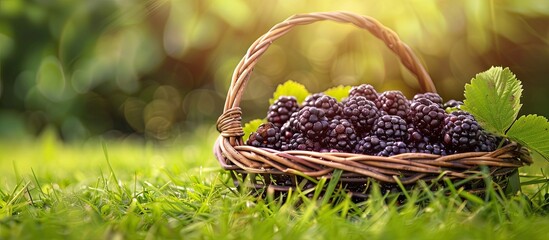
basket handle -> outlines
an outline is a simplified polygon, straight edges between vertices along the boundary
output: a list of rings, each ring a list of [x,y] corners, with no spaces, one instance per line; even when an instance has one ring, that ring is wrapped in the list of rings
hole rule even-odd
[[[274,41],[287,33],[294,27],[300,25],[307,25],[318,21],[329,20],[344,23],[351,23],[360,28],[368,30],[371,34],[381,40],[400,58],[401,62],[411,73],[415,75],[423,92],[436,92],[436,89],[429,75],[419,60],[408,46],[400,40],[396,33],[383,25],[372,17],[359,15],[348,12],[314,12],[316,13],[301,14],[295,15],[272,27],[269,31],[259,38],[250,46],[245,55],[238,64],[233,73],[229,90],[226,99],[223,113],[217,121],[217,129],[225,137],[239,137],[244,135],[241,124],[241,111],[239,107],[242,95],[255,65],[262,55]]]

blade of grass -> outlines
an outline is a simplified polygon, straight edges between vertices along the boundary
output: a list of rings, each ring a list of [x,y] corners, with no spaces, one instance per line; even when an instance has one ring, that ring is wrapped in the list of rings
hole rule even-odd
[[[330,200],[331,199],[335,189],[339,182],[339,180],[342,174],[343,170],[339,169],[337,169],[333,171],[332,176],[329,183],[324,195],[322,203],[322,205],[326,205]]]
[[[103,151],[107,164],[115,182],[115,186],[116,186],[120,194],[122,194],[122,188],[118,179],[110,162],[109,156],[106,143],[107,142],[103,141],[101,142]]]
[[[484,204],[484,200],[479,197],[464,190],[460,191],[459,190],[459,195],[469,201],[479,205],[483,205]]]
[[[30,184],[30,182],[28,182],[23,186],[22,186],[20,190],[17,191],[17,188],[19,188],[19,183],[18,185],[14,190],[14,191],[11,196],[10,200],[8,201],[6,205],[10,206],[11,205],[18,199],[19,199]]]
[[[394,176],[393,177],[393,178],[396,182],[397,184],[400,188],[403,195],[405,196],[407,200],[410,200],[411,198],[409,194],[407,189],[404,186],[398,177]]]
[[[318,182],[316,185],[314,189],[314,193],[312,199],[314,201],[318,200],[321,196],[323,192],[325,183],[326,183],[327,179],[328,178],[322,177]],[[325,195],[322,197],[326,197]]]

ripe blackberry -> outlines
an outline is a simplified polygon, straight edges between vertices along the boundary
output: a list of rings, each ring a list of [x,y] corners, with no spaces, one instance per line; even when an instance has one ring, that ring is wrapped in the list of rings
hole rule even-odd
[[[450,108],[459,108],[462,104],[463,106],[463,102],[462,101],[458,101],[456,100],[452,99],[448,101],[443,104],[443,108],[445,109]]]
[[[357,139],[357,135],[354,128],[350,121],[346,119],[334,119],[330,121],[324,142],[328,149],[333,149],[340,150],[346,152],[351,152],[354,148],[356,144]]]
[[[321,151],[321,146],[320,142],[308,138],[302,133],[296,133],[298,134],[294,134],[290,141],[289,145],[289,149],[292,150],[317,151]]]
[[[406,120],[408,114],[410,110],[410,103],[403,94],[399,91],[387,91],[380,94],[378,100],[376,103],[379,110],[387,112],[387,114],[392,115],[396,115]]]
[[[323,96],[327,96],[323,93],[313,93],[315,94],[308,95],[305,99],[301,106],[303,107],[308,106],[314,106],[317,99],[321,98]]]
[[[407,145],[407,144],[402,141],[396,141],[392,142],[387,142],[387,144],[384,149],[377,154],[379,156],[391,156],[400,154],[405,153],[409,153],[410,151]]]
[[[376,108],[375,103],[361,96],[354,96],[345,100],[343,104],[343,116],[351,121],[357,132],[361,135],[368,133],[372,128],[375,121],[381,114],[377,107]]]
[[[354,153],[366,154],[371,155],[376,155],[385,148],[387,144],[386,141],[382,140],[373,134],[372,136],[367,136],[359,140],[356,145],[354,151]]]
[[[408,129],[408,125],[404,119],[398,116],[394,115],[384,115],[375,120],[372,130],[372,134],[374,134],[378,137],[383,140],[390,141],[403,141],[407,139],[408,135],[407,131]]]
[[[307,106],[298,111],[297,118],[297,127],[299,131],[306,137],[313,140],[319,140],[323,138],[328,128],[329,123],[324,111],[318,108]]]
[[[332,119],[336,116],[341,115],[343,107],[342,104],[337,101],[337,99],[327,95],[321,95],[313,101],[311,100],[306,104],[312,104],[309,106],[312,106],[321,109],[325,112],[327,118]]]
[[[444,124],[444,120],[447,115],[444,109],[439,105],[434,103],[425,97],[417,97],[412,103],[410,107],[410,113],[409,118],[414,125],[416,129],[420,131],[424,135],[432,138],[436,138],[440,137],[442,128]]]
[[[481,131],[478,136],[477,146],[476,144],[474,151],[484,152],[488,152],[495,151],[497,147],[498,141],[498,139],[493,135],[487,132],[483,131]]]
[[[455,111],[449,114],[448,114],[444,121],[443,134],[443,142],[449,149],[453,149],[457,152],[465,152],[474,151],[476,146],[477,146],[479,134],[481,129],[477,122],[472,115],[466,112],[462,111]]]
[[[290,117],[292,113],[298,111],[299,107],[296,98],[292,96],[280,96],[269,108],[267,115],[267,121],[272,122],[275,126],[280,127],[286,122],[287,122]]]
[[[450,151],[446,149],[445,145],[439,142],[430,142],[428,137],[427,139],[426,136],[423,141],[410,142],[408,145],[409,150],[413,153],[425,153],[439,155],[444,156],[450,154],[451,154]]]
[[[412,143],[416,143],[429,141],[429,138],[425,136],[424,135],[421,131],[416,128],[413,124],[408,124],[408,128],[407,131],[408,135],[407,142]]]
[[[260,125],[256,131],[251,133],[249,138],[247,141],[247,145],[258,147],[263,147],[275,149],[280,149],[281,144],[280,139],[280,129],[272,123],[268,122]]]
[[[319,152],[324,153],[331,153],[344,152],[342,151],[337,149],[329,148],[321,148],[319,151]]]
[[[428,93],[423,93],[417,94],[413,97],[412,101],[416,101],[418,99],[427,99],[441,107],[443,106],[443,101],[442,97],[438,94],[437,93],[427,92]]]
[[[280,129],[281,150],[285,151],[286,150],[290,150],[289,145],[291,139],[292,139],[293,135],[299,132],[297,125],[298,120],[297,118],[298,112],[293,112],[295,113],[292,113],[289,119]]]
[[[378,98],[378,94],[374,87],[368,84],[364,84],[357,86],[353,86],[349,92],[349,97],[358,96],[362,96],[369,100],[373,102],[376,102]]]

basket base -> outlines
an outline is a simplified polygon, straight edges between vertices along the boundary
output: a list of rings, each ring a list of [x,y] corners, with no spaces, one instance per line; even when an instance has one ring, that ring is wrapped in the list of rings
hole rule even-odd
[[[318,186],[312,181],[300,176],[285,174],[252,174],[233,170],[230,172],[234,185],[240,190],[249,191],[253,194],[264,199],[268,198],[275,199],[285,199],[290,191],[295,192],[297,188],[308,197],[313,197],[315,189]],[[432,191],[444,190],[449,196],[450,192],[447,182],[441,179],[434,179],[401,186],[394,183],[385,183],[370,179],[364,181],[338,181],[337,189],[342,189],[344,193],[350,196],[353,202],[362,202],[368,199],[376,184],[379,188],[380,195],[394,195],[399,203],[405,202],[406,198],[403,189],[409,192],[416,188],[424,189],[428,189]],[[518,169],[514,168],[501,171],[496,175],[490,175],[489,178],[481,178],[464,179],[458,180],[454,179],[450,181],[454,189],[460,189],[476,196],[484,198],[487,190],[487,183],[491,183],[507,195],[517,194],[515,193],[521,190],[508,188],[511,177],[518,177]],[[325,190],[326,184],[322,190],[321,198]]]

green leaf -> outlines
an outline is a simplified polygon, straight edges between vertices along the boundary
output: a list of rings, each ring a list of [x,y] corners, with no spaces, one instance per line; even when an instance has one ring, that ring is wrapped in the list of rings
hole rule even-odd
[[[273,95],[273,98],[270,99],[268,103],[272,105],[280,96],[294,96],[296,99],[298,103],[300,103],[304,101],[306,97],[310,94],[309,92],[304,85],[300,84],[291,80],[289,80],[284,83],[278,86]]]
[[[245,134],[244,137],[244,141],[246,141],[252,132],[256,131],[261,124],[266,123],[266,120],[264,119],[254,119],[244,125],[243,130]]]
[[[351,90],[351,86],[346,86],[340,85],[335,87],[327,89],[324,93],[325,94],[332,97],[336,98],[339,101],[341,101],[349,95],[349,91]]]
[[[506,195],[511,196],[521,191],[521,185],[519,176],[518,169],[515,169],[512,174],[508,177],[508,182],[507,186],[505,190]]]
[[[545,158],[549,160],[549,123],[546,118],[542,116],[532,115],[528,115],[526,116],[522,116],[518,119],[516,121],[507,133],[507,136],[513,140],[518,142],[530,149],[536,151]]]
[[[462,109],[472,114],[484,129],[500,135],[505,135],[506,130],[508,129],[516,118],[521,107],[520,100],[522,92],[522,84],[508,68],[493,67],[488,70],[478,74],[472,79],[470,84],[466,84],[465,89],[465,99]]]
[[[451,113],[455,111],[457,111],[461,109],[460,107],[449,107],[445,109],[446,114],[447,113]]]

